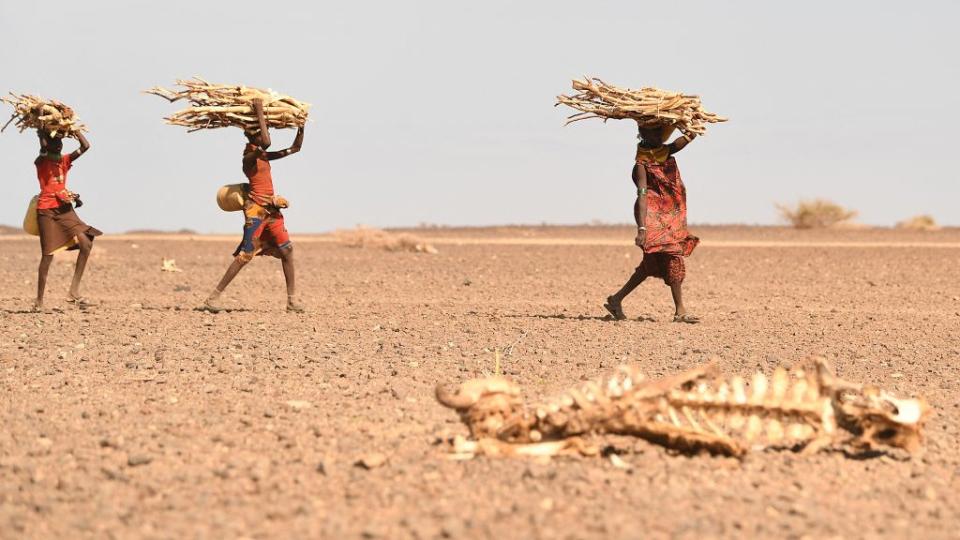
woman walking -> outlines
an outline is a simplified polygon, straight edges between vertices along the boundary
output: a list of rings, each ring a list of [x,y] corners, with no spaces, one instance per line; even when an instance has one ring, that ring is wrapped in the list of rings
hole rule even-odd
[[[82,308],[95,305],[80,294],[80,285],[95,237],[102,235],[101,231],[84,223],[73,209],[83,206],[79,194],[69,191],[66,186],[67,174],[75,162],[90,148],[90,144],[79,130],[75,135],[80,145],[78,149],[67,155],[62,155],[63,142],[61,137],[52,136],[44,130],[38,129],[40,153],[35,162],[40,189],[37,201],[37,218],[41,248],[41,258],[38,271],[37,295],[33,309],[39,311],[43,309],[44,295],[48,272],[55,253],[66,250],[79,250],[67,301]]]
[[[674,128],[657,124],[639,124],[639,140],[632,177],[637,190],[637,198],[634,205],[634,215],[637,226],[636,245],[643,249],[643,259],[623,287],[608,298],[604,306],[616,320],[626,319],[622,306],[623,299],[649,277],[662,279],[670,288],[675,306],[673,322],[698,323],[700,319],[688,313],[683,302],[682,287],[686,272],[684,258],[690,255],[700,240],[687,231],[686,191],[673,155],[683,149],[696,137],[692,134],[680,137],[669,144],[664,144]]]
[[[272,177],[270,161],[291,155],[300,151],[304,135],[304,127],[299,128],[292,146],[284,150],[268,152],[271,141],[261,99],[256,99],[252,103],[259,127],[245,130],[247,141],[243,155],[243,170],[249,182],[243,210],[245,218],[242,241],[233,254],[235,258],[214,290],[205,301],[203,308],[216,313],[224,309],[220,301],[220,295],[245,265],[258,255],[270,255],[281,259],[287,292],[287,311],[299,313],[305,310],[295,299],[295,281],[293,249],[281,210],[287,207],[287,201],[275,194]]]

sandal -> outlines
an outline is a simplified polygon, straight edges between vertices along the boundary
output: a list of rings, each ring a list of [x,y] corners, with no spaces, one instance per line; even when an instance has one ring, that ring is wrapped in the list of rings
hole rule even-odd
[[[610,313],[614,320],[625,320],[627,316],[623,313],[621,302],[615,300],[612,296],[607,298],[607,302],[603,304],[604,308]]]
[[[675,315],[673,318],[673,322],[678,323],[697,324],[701,322],[700,318],[693,315],[687,314],[681,315]]]
[[[292,300],[287,302],[286,311],[290,313],[303,313],[307,310],[300,304]]]
[[[69,296],[66,300],[67,303],[72,304],[81,309],[85,309],[91,307],[95,307],[99,304],[82,296],[78,297]]]
[[[219,300],[219,298],[209,298],[204,301],[203,305],[198,309],[201,311],[206,311],[212,313],[218,313],[226,309]]]

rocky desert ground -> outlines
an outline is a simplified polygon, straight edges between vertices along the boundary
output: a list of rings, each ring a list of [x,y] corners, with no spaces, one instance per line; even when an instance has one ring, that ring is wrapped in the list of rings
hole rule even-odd
[[[101,305],[82,311],[63,303],[74,256],[58,255],[49,279],[48,313],[30,313],[39,248],[35,238],[3,236],[0,277],[0,538],[957,538],[960,533],[960,380],[960,231],[916,232],[885,230],[801,231],[774,228],[694,227],[704,241],[689,260],[686,296],[702,325],[673,324],[668,290],[662,283],[646,282],[624,303],[629,321],[605,321],[602,300],[624,281],[640,258],[627,227],[507,227],[479,229],[426,229],[411,231],[436,246],[436,255],[345,247],[325,236],[295,236],[299,285],[308,313],[286,314],[279,261],[257,259],[224,295],[231,311],[215,315],[195,310],[229,263],[236,237],[108,235],[96,241],[84,292]],[[859,457],[832,450],[809,456],[786,452],[753,453],[745,459],[678,455],[642,441],[616,440],[625,469],[602,458],[448,460],[440,440],[467,432],[454,413],[435,403],[434,385],[493,373],[498,349],[503,371],[535,396],[547,395],[626,363],[638,363],[649,376],[668,375],[717,356],[725,373],[768,372],[818,354],[830,358],[843,378],[877,384],[903,396],[921,395],[933,406],[924,453],[910,459],[897,453]],[[162,259],[175,259],[180,272],[161,272]]]

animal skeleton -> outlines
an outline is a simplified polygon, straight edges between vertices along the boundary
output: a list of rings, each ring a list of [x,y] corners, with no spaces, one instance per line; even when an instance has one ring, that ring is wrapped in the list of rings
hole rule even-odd
[[[635,366],[622,366],[608,378],[584,383],[542,404],[527,407],[520,395],[520,386],[502,377],[468,380],[452,391],[440,384],[435,393],[440,404],[455,409],[469,429],[472,441],[458,436],[453,442],[453,458],[469,459],[475,455],[550,455],[564,453],[595,454],[600,450],[582,438],[606,434],[631,435],[684,452],[704,451],[741,457],[753,449],[799,449],[809,454],[835,444],[845,444],[857,450],[903,449],[914,454],[923,443],[922,428],[929,409],[922,399],[899,399],[876,387],[846,382],[835,377],[824,360],[814,359],[809,369],[786,370],[779,366],[770,377],[756,372],[749,385],[742,377],[719,378],[715,362],[660,380],[647,380]]]

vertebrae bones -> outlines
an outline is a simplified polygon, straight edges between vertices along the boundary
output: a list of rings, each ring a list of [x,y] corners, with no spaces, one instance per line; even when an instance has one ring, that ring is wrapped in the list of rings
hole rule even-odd
[[[647,380],[635,366],[623,366],[607,378],[582,384],[540,405],[528,406],[522,400],[519,386],[503,377],[469,380],[453,391],[441,385],[436,392],[439,403],[456,410],[470,430],[472,441],[458,439],[453,450],[460,458],[478,454],[553,454],[571,450],[587,454],[596,451],[580,437],[607,434],[636,436],[681,451],[700,451],[742,456],[751,450],[771,448],[814,451],[839,443],[861,450],[902,448],[912,453],[919,449],[928,406],[920,399],[898,399],[875,387],[849,383],[834,377],[823,359],[814,359],[806,369],[787,370],[778,367],[770,377],[757,372],[748,383],[742,377],[720,378],[713,362],[665,379]]]

